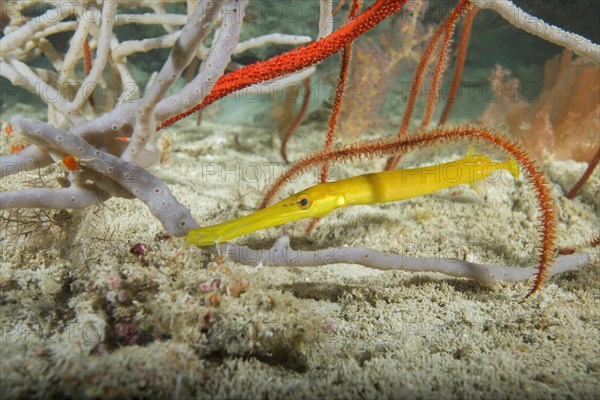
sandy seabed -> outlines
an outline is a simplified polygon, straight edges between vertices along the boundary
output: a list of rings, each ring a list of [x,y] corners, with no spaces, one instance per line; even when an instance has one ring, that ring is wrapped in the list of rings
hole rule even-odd
[[[2,398],[48,397],[95,398],[491,398],[600,398],[600,311],[597,249],[582,248],[592,256],[589,264],[550,279],[530,301],[521,302],[532,281],[486,288],[471,281],[432,273],[383,272],[346,264],[309,268],[248,267],[203,253],[199,248],[185,248],[182,238],[165,238],[161,225],[140,201],[113,199],[87,212],[52,214],[57,226],[28,237],[13,237],[14,224],[3,226],[0,272],[1,307],[0,394]],[[303,221],[237,238],[235,242],[266,250],[283,231],[290,235],[293,248],[317,249],[335,246],[364,246],[411,255],[443,256],[517,266],[534,265],[533,250],[537,240],[535,202],[527,182],[515,182],[507,175],[498,176],[482,198],[465,185],[408,201],[340,209],[323,219],[311,235],[305,237]],[[267,183],[285,168],[278,155],[278,141],[267,128],[205,123],[199,129],[188,119],[165,133],[172,138],[169,163],[152,169],[203,226],[244,215],[254,210]],[[566,200],[564,194],[587,167],[584,163],[551,161],[544,163],[559,208],[558,246],[578,246],[599,233],[598,170],[576,199]],[[303,125],[289,144],[292,160],[320,146],[323,131]],[[334,168],[334,179],[380,169],[385,160],[370,160]],[[464,155],[464,147],[433,151],[407,160],[413,162],[455,159]],[[314,172],[287,186],[285,196],[315,183]],[[138,242],[149,246],[144,261],[129,252]],[[2,181],[3,190],[20,187],[15,176]]]

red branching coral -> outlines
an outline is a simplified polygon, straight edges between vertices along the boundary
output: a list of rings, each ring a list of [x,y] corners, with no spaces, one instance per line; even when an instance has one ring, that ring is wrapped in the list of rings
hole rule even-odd
[[[164,121],[157,129],[161,129],[176,122],[218,100],[232,93],[254,84],[272,79],[287,74],[295,72],[312,65],[317,64],[333,54],[338,52],[359,37],[374,27],[404,5],[407,0],[379,0],[361,14],[327,36],[306,46],[298,48],[267,60],[255,63],[236,70],[220,78],[215,84],[210,94],[198,105],[182,113]]]
[[[453,104],[456,99],[456,97],[461,79],[464,66],[466,59],[467,51],[474,19],[479,10],[473,7],[467,14],[463,26],[460,39],[460,45],[456,63],[455,70],[450,90],[440,119],[439,124],[442,125],[446,122]]]
[[[428,96],[426,108],[421,125],[421,129],[425,129],[428,125],[431,119],[436,102],[436,95],[441,84],[447,61],[449,47],[452,42],[453,33],[457,22],[464,12],[468,11],[473,7],[471,3],[466,0],[461,0],[453,10],[448,15],[437,29],[424,51],[420,62],[415,73],[410,93],[397,136],[402,137],[406,136],[408,128],[417,99],[432,60],[432,56],[439,45],[439,52],[432,80],[432,95]],[[397,155],[389,159],[385,168],[387,170],[394,169],[397,165],[400,159]]]

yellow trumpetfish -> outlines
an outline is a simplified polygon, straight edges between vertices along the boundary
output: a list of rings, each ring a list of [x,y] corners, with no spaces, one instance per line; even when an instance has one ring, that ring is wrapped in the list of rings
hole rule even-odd
[[[428,194],[446,188],[462,184],[469,184],[476,189],[474,183],[487,177],[496,170],[508,170],[516,180],[519,176],[519,166],[513,158],[502,162],[495,162],[486,156],[474,154],[469,151],[465,158],[450,162],[417,168],[377,172],[320,184],[308,188],[261,210],[239,218],[211,226],[189,230],[186,236],[186,242],[200,246],[207,246],[228,241],[234,238],[263,229],[283,224],[300,219],[320,217],[338,208],[354,205],[382,203],[401,200]]]

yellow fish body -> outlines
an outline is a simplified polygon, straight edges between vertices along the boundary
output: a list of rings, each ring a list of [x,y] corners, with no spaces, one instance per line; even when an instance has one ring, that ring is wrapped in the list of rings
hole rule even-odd
[[[474,185],[497,170],[506,170],[517,180],[519,176],[519,168],[515,160],[511,159],[501,162],[495,162],[485,155],[473,155],[470,150],[465,158],[451,162],[416,168],[378,172],[320,184],[308,188],[270,206],[239,218],[211,226],[189,230],[186,236],[186,243],[202,246],[207,246],[229,241],[234,238],[263,229],[302,219],[320,217],[325,215],[338,208],[362,204],[372,204],[396,201],[429,194],[442,189],[462,184]]]

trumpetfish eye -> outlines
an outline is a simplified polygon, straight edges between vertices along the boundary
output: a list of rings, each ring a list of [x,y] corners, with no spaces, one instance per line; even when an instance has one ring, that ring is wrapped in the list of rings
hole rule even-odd
[[[307,195],[302,195],[297,198],[296,203],[298,206],[300,208],[304,210],[311,208],[312,202],[311,198]]]

